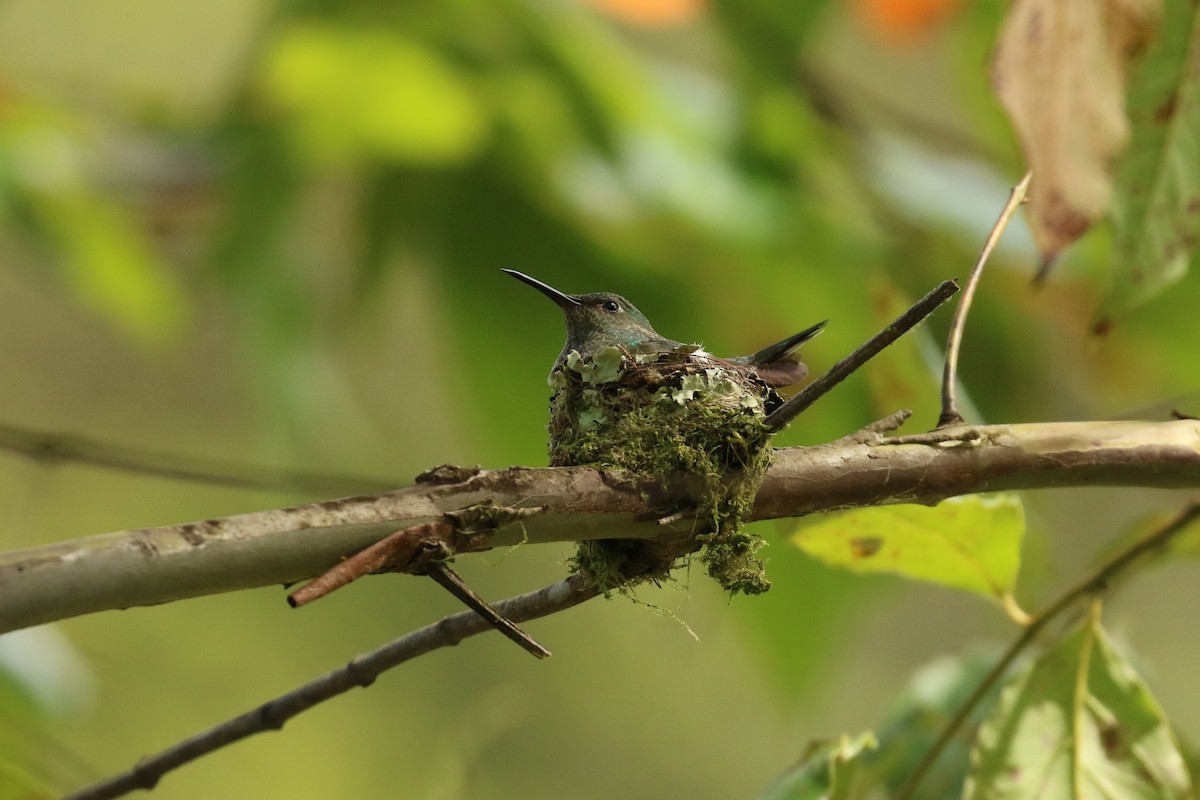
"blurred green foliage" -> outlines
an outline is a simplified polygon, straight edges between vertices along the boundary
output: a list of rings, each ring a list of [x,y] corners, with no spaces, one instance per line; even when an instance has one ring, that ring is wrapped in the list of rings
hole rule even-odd
[[[6,97],[0,110],[0,198],[9,219],[55,251],[53,257],[70,292],[81,302],[105,316],[136,339],[152,343],[182,331],[188,300],[155,244],[147,236],[124,200],[94,185],[86,165],[92,132],[68,110],[27,96]]]
[[[0,9],[0,413],[6,421],[215,458],[380,475],[401,485],[433,463],[545,464],[546,373],[562,342],[561,321],[550,306],[498,271],[512,266],[569,291],[615,290],[631,298],[665,335],[725,353],[748,352],[825,317],[831,326],[805,353],[819,373],[941,279],[964,275],[1022,166],[987,85],[986,60],[1005,2],[962,3],[906,45],[863,25],[861,2],[711,2],[673,26],[652,29],[583,3],[210,2],[148,8],[135,0],[11,0]],[[788,527],[763,526],[774,589],[764,597],[732,603],[693,570],[638,597],[695,629],[701,644],[639,605],[600,602],[533,628],[557,655],[536,667],[504,642],[474,642],[400,671],[360,694],[167,778],[170,796],[652,797],[747,797],[806,749],[808,739],[877,726],[876,711],[933,652],[1010,631],[996,611],[888,577],[850,578],[783,544]],[[70,789],[262,700],[451,609],[454,602],[419,581],[376,579],[300,613],[270,589],[71,621],[59,625],[95,670],[95,700],[50,713],[33,781]],[[1191,275],[1100,340],[1088,334],[1112,261],[1109,230],[1098,230],[1066,256],[1048,287],[1029,288],[1034,256],[1026,232],[1014,225],[985,279],[967,330],[961,376],[979,422],[1165,414],[1167,400],[1195,413],[1194,325],[1200,282]],[[11,548],[106,530],[208,517],[299,500],[28,464],[5,456],[0,465],[0,541]],[[899,407],[916,408],[915,429],[934,424],[944,311],[794,423],[780,444],[827,442]],[[1017,588],[1036,596],[1081,567],[1121,522],[1174,499],[1141,492],[1091,497],[1075,506],[1032,497],[1026,551],[1042,559]],[[460,564],[487,597],[509,595],[562,576],[564,555],[523,549]],[[1129,634],[1159,667],[1171,716],[1200,720],[1183,634],[1176,614],[1152,641]]]
[[[337,26],[301,23],[284,28],[263,58],[261,95],[278,110],[300,160],[320,167],[365,164],[410,164],[435,167],[456,165],[476,154],[484,137],[484,116],[463,77],[430,48],[382,30],[338,30]]]

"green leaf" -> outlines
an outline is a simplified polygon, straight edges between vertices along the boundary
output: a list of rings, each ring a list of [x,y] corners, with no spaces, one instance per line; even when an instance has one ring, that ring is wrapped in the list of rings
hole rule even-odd
[[[862,796],[863,756],[878,747],[874,735],[868,731],[853,737],[842,735],[837,741],[814,742],[797,765],[763,796],[759,800],[848,800]]]
[[[913,505],[888,506],[832,513],[804,523],[790,538],[791,542],[812,556],[830,564],[863,573],[888,572],[994,597],[1009,607],[1020,563],[1020,547],[1025,528],[1023,508],[1016,495],[1003,495],[955,497],[932,508]]]
[[[850,769],[835,768],[836,789],[850,792],[844,795],[802,794],[802,790],[831,788],[820,780],[829,773],[815,756],[843,751],[847,741],[844,736],[840,748],[828,743],[817,743],[758,800],[778,800],[830,796],[874,800],[894,796],[942,733],[945,726],[975,691],[999,658],[999,653],[988,647],[959,655],[938,657],[918,669],[875,726],[876,746],[856,752]],[[995,685],[982,702],[978,703],[957,736],[950,742],[920,783],[921,800],[959,800],[969,767],[969,746],[986,710],[993,706],[1000,687]]]
[[[1157,43],[1150,49],[1131,82],[1128,93],[1128,111],[1133,127],[1131,141],[1120,166],[1112,215],[1116,231],[1115,268],[1111,289],[1101,313],[1106,320],[1151,298],[1186,275],[1190,255],[1200,234],[1200,33],[1200,10],[1185,0],[1167,0]]]
[[[438,165],[457,163],[475,154],[484,142],[487,126],[486,116],[465,77],[437,52],[417,42],[385,30],[361,30],[330,25],[298,24],[283,31],[268,50],[259,83],[269,102],[293,116],[296,143],[313,158],[336,161],[377,158],[396,162]]]
[[[880,744],[878,752],[867,763],[874,773],[872,785],[886,788],[881,796],[895,796],[899,788],[906,783],[941,736],[945,728],[974,694],[1001,656],[998,648],[977,646],[964,653],[937,657],[917,669],[896,699],[891,702],[885,718],[875,726]],[[947,743],[939,756],[925,773],[920,783],[918,796],[923,800],[960,800],[964,783],[970,767],[970,751],[975,732],[989,710],[993,707],[1000,690],[998,682],[992,686],[970,712],[956,735]]]
[[[973,768],[964,793],[965,800],[983,800],[1071,798],[1075,800],[1172,800],[1192,797],[1190,777],[1164,714],[1132,667],[1116,652],[1095,620],[1082,625],[1043,655],[1006,687],[992,716],[981,726],[972,759]]]

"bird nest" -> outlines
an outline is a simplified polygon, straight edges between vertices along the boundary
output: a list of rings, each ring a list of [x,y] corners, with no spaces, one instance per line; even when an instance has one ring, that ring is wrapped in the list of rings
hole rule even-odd
[[[696,353],[694,347],[641,356],[611,346],[586,359],[573,351],[551,375],[550,457],[552,466],[585,465],[619,469],[672,495],[685,494],[695,511],[695,538],[708,573],[730,592],[758,594],[770,587],[757,553],[764,541],[742,529],[771,458],[765,413],[780,402],[776,392],[751,372]],[[606,590],[622,585],[628,579],[630,562],[644,563],[647,542],[636,540],[599,540],[581,543],[571,565]],[[664,577],[675,564],[666,562],[641,574],[652,579]],[[667,508],[664,515],[680,510]]]

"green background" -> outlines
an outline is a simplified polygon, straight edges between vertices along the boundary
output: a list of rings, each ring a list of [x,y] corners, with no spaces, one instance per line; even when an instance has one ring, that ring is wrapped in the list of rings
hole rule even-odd
[[[582,4],[444,1],[420,4],[12,0],[0,5],[0,421],[186,456],[373,476],[402,486],[433,464],[545,465],[546,374],[564,336],[555,307],[498,270],[518,268],[570,292],[613,290],[631,298],[663,334],[727,354],[749,352],[825,317],[832,323],[805,353],[819,373],[939,281],[964,274],[1023,167],[987,84],[986,67],[1003,3],[969,3],[911,38],[859,13],[866,3],[714,2],[676,24],[646,27]],[[997,607],[950,590],[829,570],[787,544],[788,524],[762,526],[774,589],[766,597],[729,599],[697,570],[679,572],[677,583],[587,605],[527,627],[556,654],[541,664],[494,634],[420,659],[349,695],[166,777],[157,797],[751,797],[796,759],[809,739],[871,728],[916,667],[939,655],[1016,635]],[[398,576],[367,579],[309,608],[289,610],[280,587],[80,618],[0,640],[0,798],[40,781],[60,791],[81,786],[458,608],[433,582]],[[1103,226],[1072,250],[1040,290],[1027,283],[1038,261],[1023,224],[1015,223],[985,279],[967,329],[961,370],[974,422],[1167,416],[1170,407],[1197,413],[1194,346],[1200,286],[1194,276],[1129,315],[1103,339],[1088,334],[1112,267]],[[0,543],[6,550],[93,533],[194,520],[289,504],[320,496],[226,490],[0,455]],[[1137,517],[1180,501],[1177,492],[1094,489],[1028,495],[1029,534],[1018,596],[1029,610],[1084,568]],[[1192,614],[1200,592],[1186,564],[1132,583],[1107,610],[1106,626],[1138,651],[1144,676],[1183,735],[1200,736]],[[936,423],[938,357],[950,314],[946,310],[793,423],[780,444],[827,442],[901,406],[915,409],[911,432]],[[459,559],[460,572],[487,598],[514,595],[564,576],[567,548],[532,547]]]

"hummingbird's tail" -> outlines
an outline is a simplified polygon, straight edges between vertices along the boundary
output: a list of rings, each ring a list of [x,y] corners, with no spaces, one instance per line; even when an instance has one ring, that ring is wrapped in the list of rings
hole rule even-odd
[[[750,355],[726,360],[740,367],[751,369],[766,383],[777,388],[789,386],[802,380],[808,375],[808,369],[795,353],[799,346],[816,336],[829,321],[825,320],[783,340],[768,346]]]
[[[801,345],[810,340],[820,333],[829,320],[824,320],[779,342],[770,345],[748,356],[743,356],[729,360],[736,363],[753,366],[767,365],[789,356]]]

